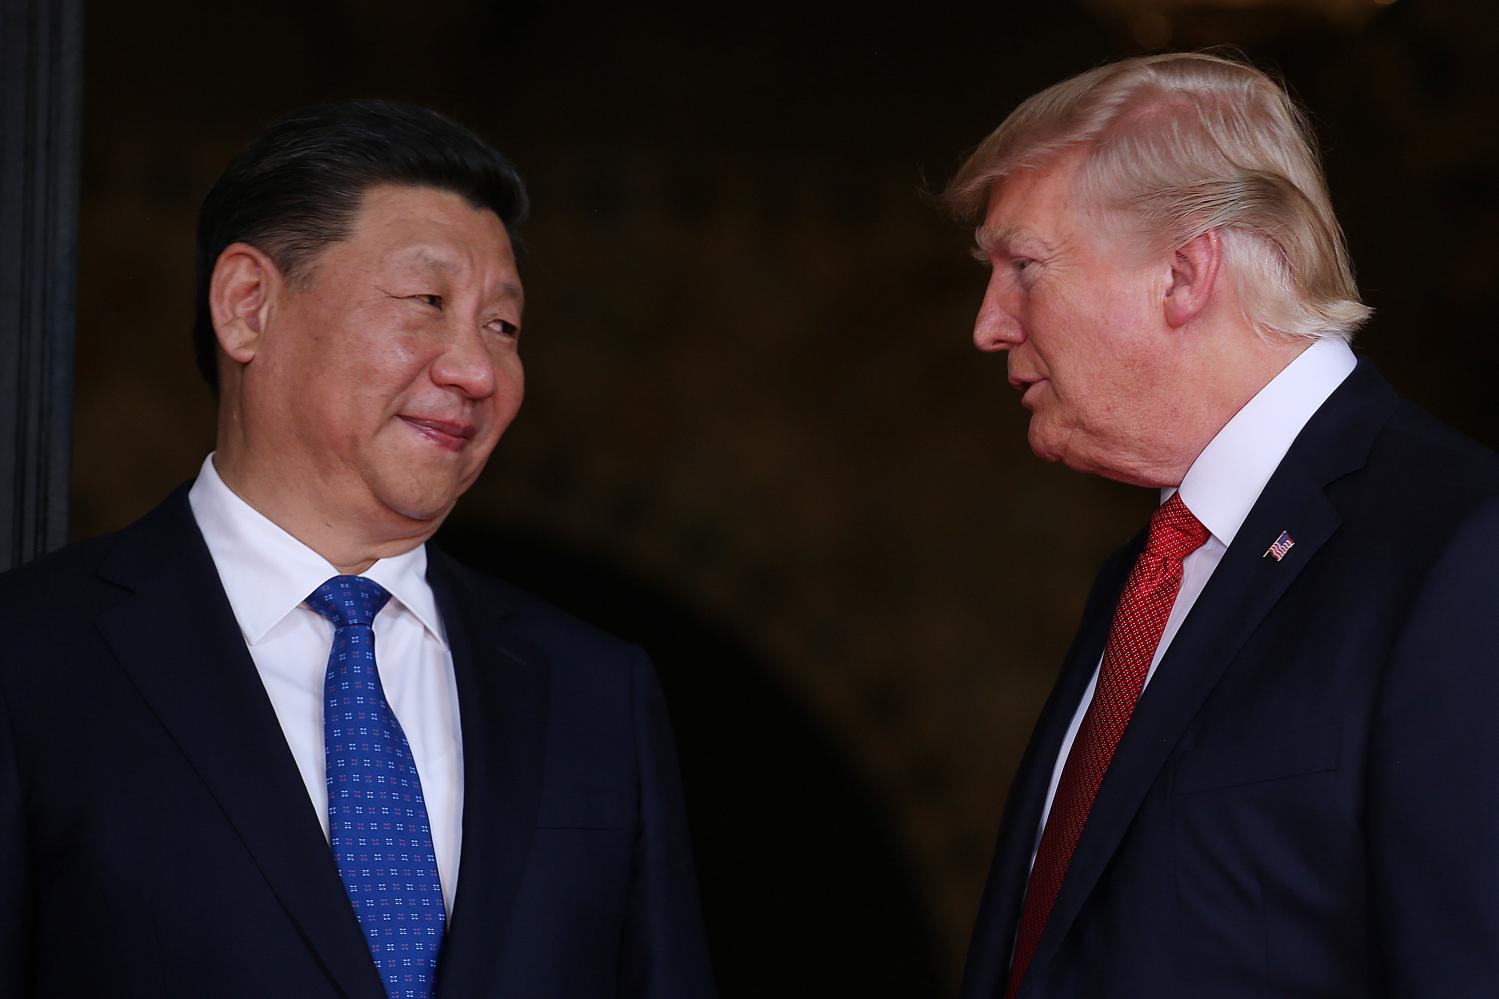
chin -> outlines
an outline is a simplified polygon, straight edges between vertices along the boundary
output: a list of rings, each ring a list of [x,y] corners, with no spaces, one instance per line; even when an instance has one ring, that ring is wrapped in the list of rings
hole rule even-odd
[[[421,523],[439,522],[451,511],[457,500],[476,477],[450,463],[434,463],[409,459],[400,463],[388,463],[385,469],[372,469],[366,480],[370,492],[381,507],[403,520]]]
[[[376,497],[384,508],[402,521],[433,525],[433,530],[447,516],[454,506],[458,497],[457,491],[407,490],[377,491]]]
[[[1055,446],[1054,442],[1048,441],[1044,433],[1037,430],[1034,418],[1028,432],[1028,443],[1034,455],[1041,460],[1049,462],[1057,462],[1063,459],[1060,449]]]
[[[412,501],[390,506],[392,509],[406,519],[424,523],[440,523],[451,511],[455,505],[457,497],[425,498],[420,501]]]

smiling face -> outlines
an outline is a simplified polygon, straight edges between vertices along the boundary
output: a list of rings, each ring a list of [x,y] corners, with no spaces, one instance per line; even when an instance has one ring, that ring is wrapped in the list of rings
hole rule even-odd
[[[248,278],[225,294],[245,314],[219,331],[231,362],[216,464],[229,486],[268,517],[327,556],[315,541],[330,533],[355,535],[374,545],[373,558],[430,535],[477,476],[522,402],[523,376],[517,345],[522,312],[522,291],[507,230],[498,217],[451,192],[421,187],[377,186],[366,191],[349,236],[322,249],[307,272],[288,282],[269,262],[259,292],[252,295]],[[231,246],[219,264],[232,271]]]
[[[1038,457],[1135,484],[1159,485],[1162,458],[1178,464],[1172,438],[1181,382],[1161,304],[1170,287],[1171,269],[1119,235],[1118,217],[1080,205],[1073,184],[1077,160],[1065,159],[1042,169],[1017,173],[996,186],[977,237],[980,253],[993,270],[974,328],[975,345],[986,352],[1007,351],[1010,383],[1022,393],[1021,404],[1032,413],[1027,438]]]

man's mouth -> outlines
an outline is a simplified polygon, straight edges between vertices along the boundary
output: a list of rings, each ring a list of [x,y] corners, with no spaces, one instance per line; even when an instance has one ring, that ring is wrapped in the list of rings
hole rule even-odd
[[[1008,382],[1018,391],[1022,393],[1020,401],[1022,406],[1029,408],[1037,391],[1039,386],[1043,384],[1045,380],[1040,378],[1016,376],[1011,376]]]
[[[453,421],[402,415],[400,418],[434,443],[450,451],[459,451],[476,435],[476,428],[471,424]]]

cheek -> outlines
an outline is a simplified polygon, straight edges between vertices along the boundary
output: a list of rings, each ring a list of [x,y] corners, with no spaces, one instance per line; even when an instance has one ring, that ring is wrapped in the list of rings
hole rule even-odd
[[[488,402],[500,431],[517,415],[523,401],[525,385],[524,370],[518,355],[511,353],[496,359],[494,368],[495,376],[495,389]]]
[[[1095,295],[1075,304],[1072,312],[1081,335],[1078,339],[1087,344],[1087,352],[1102,363],[1106,360],[1112,365],[1132,363],[1146,352],[1149,335],[1148,317],[1138,295],[1125,288],[1105,288]]]
[[[427,364],[429,351],[423,348],[422,338],[418,335],[398,330],[371,338],[361,344],[349,362],[354,369],[362,371],[375,383],[386,384],[411,382]]]
[[[513,352],[499,362],[497,370],[502,381],[508,378],[518,398],[524,392],[524,366],[518,353]]]
[[[357,408],[371,419],[383,419],[394,409],[400,409],[422,386],[430,360],[429,352],[422,350],[418,338],[391,334],[383,337],[369,339],[349,351],[337,376],[338,382],[350,400],[358,400]]]

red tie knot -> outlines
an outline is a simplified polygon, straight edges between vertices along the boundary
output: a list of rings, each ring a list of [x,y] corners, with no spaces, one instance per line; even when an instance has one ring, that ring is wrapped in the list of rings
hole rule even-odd
[[[1205,528],[1185,504],[1179,491],[1158,508],[1150,522],[1146,554],[1176,561],[1181,561],[1204,544],[1210,532]]]

